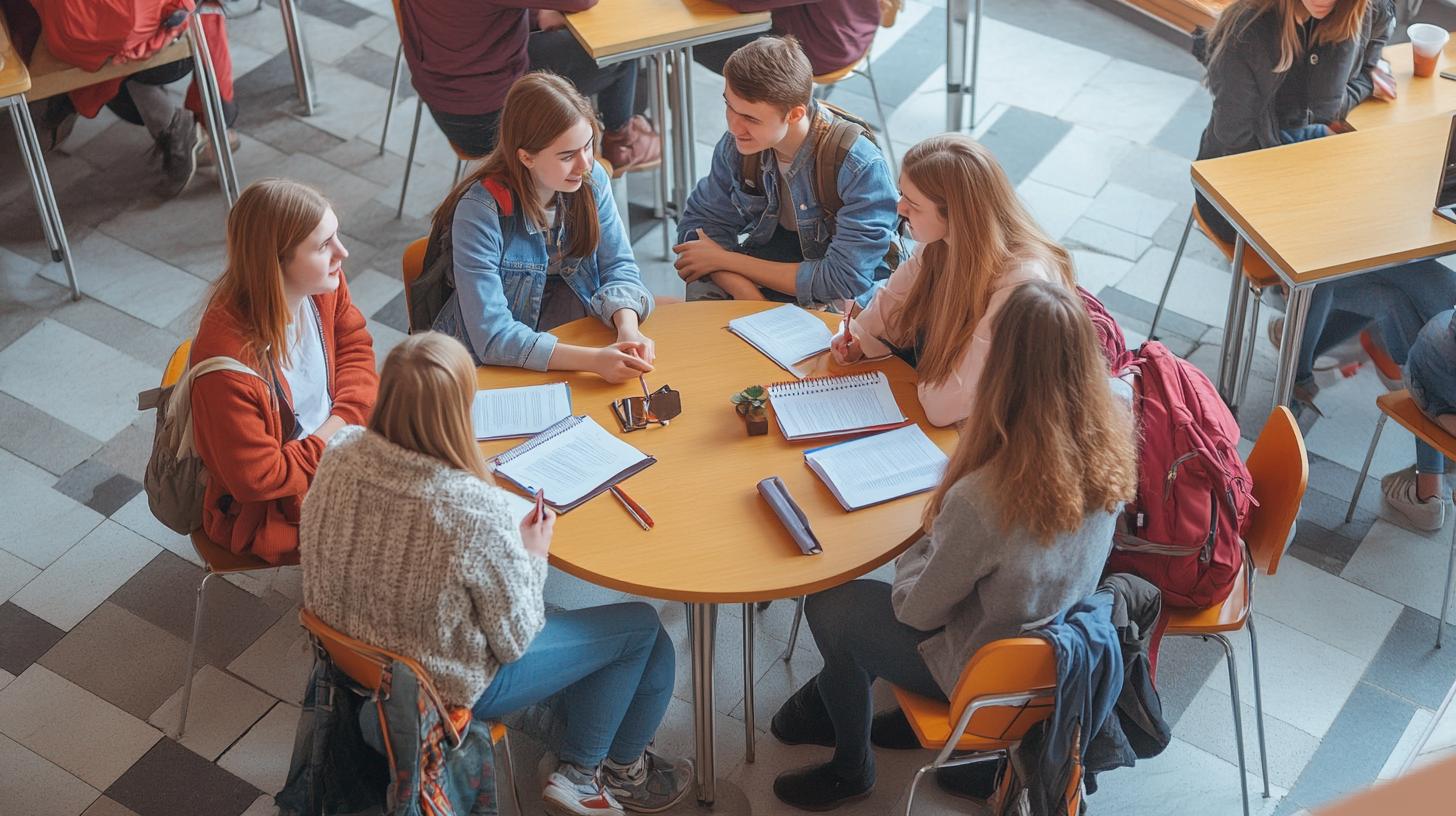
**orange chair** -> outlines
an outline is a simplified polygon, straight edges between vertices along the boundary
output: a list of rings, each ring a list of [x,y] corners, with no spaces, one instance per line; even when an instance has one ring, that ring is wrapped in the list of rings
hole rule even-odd
[[[981,647],[968,661],[947,704],[891,686],[898,703],[923,747],[940,750],[934,760],[918,769],[910,785],[905,808],[906,816],[912,813],[915,792],[923,776],[929,771],[989,760],[1002,756],[1031,726],[1049,717],[1054,712],[1057,669],[1055,655],[1049,642],[1035,636],[998,640]],[[971,752],[951,760],[952,752]]]
[[[1234,652],[1227,634],[1247,627],[1250,638],[1257,728],[1265,798],[1270,797],[1256,632],[1252,610],[1255,573],[1274,575],[1293,530],[1308,480],[1308,460],[1303,438],[1290,410],[1278,405],[1271,413],[1246,463],[1253,481],[1253,494],[1257,504],[1251,513],[1245,542],[1245,567],[1225,601],[1206,609],[1170,609],[1167,636],[1196,637],[1215,640],[1222,645],[1227,659],[1244,813],[1249,814],[1240,696]]]
[[[195,603],[193,627],[184,674],[183,695],[178,723],[174,737],[179,740],[185,732],[195,665],[195,654],[201,630],[205,605],[205,591],[211,579],[220,575],[261,570],[298,564],[297,552],[287,555],[280,564],[273,564],[249,554],[239,554],[210,540],[200,528],[189,536],[196,553],[203,564],[204,575],[198,586]],[[174,351],[165,368],[161,385],[165,388],[178,382],[189,366],[190,340],[184,340]]]
[[[1277,274],[1259,254],[1245,247],[1242,263],[1242,272],[1248,288],[1231,292],[1229,316],[1224,332],[1222,348],[1227,352],[1221,359],[1217,384],[1221,394],[1236,409],[1245,395],[1257,330],[1261,295],[1266,287],[1280,283]],[[1236,250],[1235,244],[1222,240],[1209,228],[1195,204],[1191,210],[1148,331],[1148,337],[1154,338],[1177,269],[1194,222],[1232,265]],[[1247,345],[1242,350],[1242,360],[1238,359],[1239,328],[1244,325],[1249,294],[1253,296],[1253,311],[1248,320],[1248,337],[1242,341]],[[1230,362],[1234,367],[1232,371],[1226,369]]]
[[[1347,524],[1352,520],[1356,505],[1370,468],[1374,453],[1387,419],[1392,418],[1418,438],[1435,448],[1449,459],[1456,460],[1456,438],[1422,412],[1406,389],[1380,395],[1375,402],[1382,413],[1378,421],[1345,517]],[[1453,532],[1446,580],[1436,632],[1435,648],[1440,648],[1456,569],[1456,532]]]
[[[310,633],[316,644],[342,672],[363,687],[377,694],[385,684],[385,672],[396,661],[408,667],[418,680],[419,686],[436,711],[453,745],[459,746],[462,737],[449,708],[440,697],[431,678],[424,668],[415,660],[353,638],[331,627],[308,609],[301,608],[299,614],[300,623]],[[506,772],[509,776],[518,812],[522,811],[521,800],[515,783],[507,730],[504,724],[497,722],[490,725],[490,737],[493,745],[501,745],[506,759]]]
[[[816,87],[815,94],[818,98],[827,100],[830,91],[834,85],[852,75],[862,76],[869,85],[881,126],[883,146],[889,159],[891,172],[895,174],[897,162],[888,127],[888,119],[881,103],[873,73],[872,51],[874,46],[872,41],[865,54],[849,65],[813,77],[813,82]],[[881,27],[888,28],[893,27],[904,0],[881,0]]]

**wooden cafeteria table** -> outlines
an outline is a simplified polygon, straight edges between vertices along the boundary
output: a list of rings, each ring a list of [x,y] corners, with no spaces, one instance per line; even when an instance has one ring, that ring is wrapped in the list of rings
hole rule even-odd
[[[792,378],[725,327],[729,319],[779,304],[726,301],[673,304],[659,307],[643,326],[658,348],[654,372],[647,377],[651,389],[669,385],[682,393],[683,414],[668,425],[622,435],[608,405],[614,399],[641,393],[637,380],[614,386],[591,374],[482,366],[477,376],[481,389],[569,381],[575,415],[585,414],[658,461],[622,484],[657,522],[650,532],[639,528],[616,501],[604,494],[560,517],[549,556],[553,565],[581,579],[624,592],[689,604],[698,800],[710,804],[715,797],[713,693],[714,640],[718,605],[793,598],[842,584],[889,562],[918,538],[925,495],[909,497],[846,513],[823,483],[805,465],[801,451],[822,441],[787,442],[771,418],[769,434],[750,438],[728,397],[747,386]],[[757,481],[775,474],[782,479],[811,522],[824,552],[805,557],[756,491]],[[895,358],[853,368],[885,371],[901,410],[949,454],[956,443],[956,431],[930,426],[918,401],[914,370]],[[562,342],[599,346],[613,341],[614,333],[593,317],[561,326],[553,332]],[[486,455],[495,455],[514,442],[483,442]],[[813,366],[817,374],[834,374],[825,354]],[[816,312],[833,328],[838,317]]]

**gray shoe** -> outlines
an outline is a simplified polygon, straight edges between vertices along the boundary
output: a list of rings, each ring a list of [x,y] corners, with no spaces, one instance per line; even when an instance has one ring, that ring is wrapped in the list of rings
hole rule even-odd
[[[693,766],[689,760],[669,760],[648,750],[633,763],[625,768],[619,767],[609,760],[603,763],[601,773],[606,789],[620,804],[624,810],[639,813],[657,813],[669,809],[686,796],[693,781]]]
[[[184,109],[179,109],[166,129],[156,139],[156,149],[161,156],[164,179],[159,186],[159,191],[167,198],[176,197],[183,192],[196,174],[199,154],[202,146],[199,126],[191,112]]]
[[[1417,473],[1415,467],[1411,466],[1388,474],[1380,480],[1384,500],[1390,506],[1403,514],[1414,527],[1423,531],[1439,531],[1444,525],[1445,507],[1450,498],[1443,494],[1424,500],[1419,499],[1417,488]]]

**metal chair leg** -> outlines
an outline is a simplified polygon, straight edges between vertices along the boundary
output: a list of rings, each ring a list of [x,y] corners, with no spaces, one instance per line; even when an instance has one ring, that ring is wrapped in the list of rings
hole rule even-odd
[[[1236,744],[1244,816],[1249,816],[1250,812],[1242,721],[1241,703],[1235,655],[1231,642],[1224,635],[1208,635],[1224,647],[1229,676],[1231,698],[1233,713]]]
[[[11,115],[41,219],[44,233],[53,258],[64,264],[73,300],[80,300],[81,292],[75,267],[41,149],[28,108],[22,96],[10,99],[9,107]]]
[[[378,155],[383,156],[386,149],[386,144],[391,122],[393,109],[398,90],[402,70],[403,58],[403,46],[401,42],[396,54],[386,108],[386,113],[381,134]]]
[[[1177,249],[1168,273],[1164,286],[1148,331],[1148,339],[1157,339],[1156,329],[1165,307],[1166,300],[1170,291],[1176,270],[1179,264],[1195,220],[1193,211],[1191,209]]]
[[[1447,576],[1443,596],[1441,611],[1437,624],[1436,648],[1441,648],[1443,634],[1446,623],[1450,599],[1452,590],[1453,576],[1456,576],[1456,530],[1453,530],[1453,537],[1448,562]]]
[[[506,762],[506,766],[517,814],[525,814],[525,808],[517,781],[515,764],[510,745],[509,729],[503,736],[501,742]]]
[[[208,582],[218,574],[208,571],[199,583],[196,595],[192,633],[184,675],[183,693],[180,714],[174,739],[180,740],[184,734],[190,702],[195,662],[195,655],[204,613],[205,591]]]
[[[1243,340],[1242,325],[1244,314],[1242,301],[1248,290],[1241,272],[1245,249],[1244,239],[1240,236],[1236,239],[1233,259],[1230,267],[1232,274],[1223,330],[1219,366],[1217,372],[1216,386],[1220,397],[1228,404],[1232,404],[1236,381],[1236,369],[1240,358],[1238,351]]]
[[[407,158],[405,172],[402,182],[399,204],[397,210],[396,219],[402,218],[403,208],[405,201],[409,182],[412,171],[423,108],[423,100],[417,96],[417,106]]]
[[[754,687],[756,677],[754,661],[754,612],[752,603],[742,603],[744,666],[744,712],[745,734],[745,762],[752,764],[755,760],[756,737]]]
[[[1376,448],[1388,416],[1383,411],[1377,421],[1369,448],[1355,486],[1345,517],[1345,522],[1350,523],[1370,468]]]
[[[1261,768],[1263,783],[1263,798],[1270,798],[1269,778],[1262,698],[1260,666],[1254,617],[1251,612],[1247,621],[1247,627],[1250,637],[1256,720],[1256,726],[1260,752]]]
[[[889,130],[888,118],[883,108],[873,73],[871,55],[867,52],[863,73],[870,87],[874,103],[881,123],[885,149],[890,161],[890,169],[892,174],[898,174],[897,162]]]
[[[227,132],[226,120],[215,70],[200,13],[192,17],[189,26],[189,33],[193,55],[193,63],[197,73],[199,95],[206,112],[206,125],[217,162],[219,183],[229,209],[234,205],[241,192]]]
[[[790,662],[795,649],[802,619],[806,600],[806,596],[801,596],[797,599],[794,612],[794,616],[788,645],[782,659],[786,663]]]
[[[1252,306],[1247,324],[1248,328],[1242,360],[1238,374],[1238,387],[1236,391],[1234,407],[1235,413],[1238,406],[1243,405],[1251,372],[1253,352],[1257,336],[1262,290],[1250,287],[1246,297],[1245,304],[1252,300]]]
[[[907,793],[905,812],[905,816],[912,816],[914,797],[919,784],[926,773],[935,767],[933,763],[918,768],[913,778]]]

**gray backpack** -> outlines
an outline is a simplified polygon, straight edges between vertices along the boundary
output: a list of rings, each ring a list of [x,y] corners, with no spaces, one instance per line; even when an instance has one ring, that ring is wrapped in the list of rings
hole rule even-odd
[[[190,395],[191,384],[197,377],[216,371],[232,371],[262,377],[255,371],[232,357],[214,356],[189,367],[175,384],[138,393],[138,410],[157,409],[157,419],[152,451],[145,470],[144,485],[151,511],[156,518],[174,531],[185,535],[201,528],[203,503],[208,474],[195,450]]]

